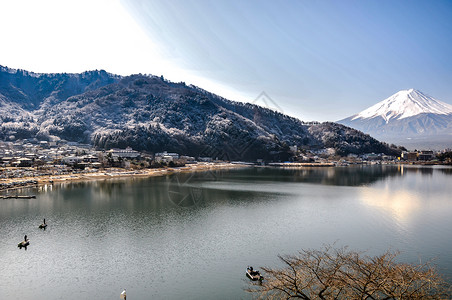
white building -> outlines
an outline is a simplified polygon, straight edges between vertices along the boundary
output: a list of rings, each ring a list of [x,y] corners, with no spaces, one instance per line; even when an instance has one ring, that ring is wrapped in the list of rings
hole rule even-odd
[[[68,156],[63,158],[62,157],[62,162],[64,162],[66,164],[73,165],[77,163],[80,163],[81,162],[81,158],[76,156]]]
[[[140,152],[134,150],[130,147],[125,148],[127,149],[119,149],[115,148],[108,151],[108,152],[112,154],[113,158],[115,155],[116,157],[127,158],[136,158],[140,157]]]
[[[158,163],[162,162],[167,163],[174,161],[178,159],[179,159],[179,154],[175,153],[168,153],[167,151],[163,151],[165,152],[155,154],[155,161]]]

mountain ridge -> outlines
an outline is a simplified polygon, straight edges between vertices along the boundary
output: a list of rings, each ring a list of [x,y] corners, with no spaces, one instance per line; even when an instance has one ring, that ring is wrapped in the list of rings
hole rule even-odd
[[[24,72],[8,73],[0,71],[0,78],[4,79],[0,89],[0,100],[1,120],[0,137],[4,139],[37,136],[44,139],[63,139],[71,141],[90,143],[99,148],[123,147],[131,146],[135,149],[151,152],[172,151],[197,156],[205,156],[218,157],[230,160],[249,160],[260,158],[271,160],[287,160],[290,156],[289,146],[295,145],[304,150],[332,148],[339,154],[374,152],[394,154],[395,150],[369,136],[350,128],[335,123],[309,124],[275,111],[252,104],[231,101],[194,86],[171,82],[160,76],[145,75],[115,76],[103,71],[96,71],[85,77],[80,74],[59,74],[32,76]],[[23,112],[20,116],[14,116],[13,109]],[[34,91],[38,91],[41,98],[31,95]],[[33,102],[32,106],[26,100]]]

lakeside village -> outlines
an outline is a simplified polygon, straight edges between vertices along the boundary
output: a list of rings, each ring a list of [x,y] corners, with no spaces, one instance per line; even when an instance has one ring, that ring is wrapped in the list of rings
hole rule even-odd
[[[125,149],[95,150],[92,146],[73,142],[60,141],[56,142],[40,141],[36,139],[25,139],[12,142],[0,142],[0,190],[5,190],[34,185],[41,183],[51,183],[58,181],[106,178],[117,176],[157,176],[176,171],[204,170],[212,168],[225,168],[240,165],[252,165],[282,167],[331,166],[346,166],[352,164],[391,164],[395,163],[416,164],[452,164],[451,158],[452,150],[448,149],[438,152],[428,151],[421,151],[403,152],[401,157],[396,157],[379,154],[349,155],[345,157],[336,156],[334,149],[324,149],[320,151],[301,151],[295,146],[290,148],[294,155],[291,162],[265,162],[259,159],[254,162],[231,162],[219,161],[211,157],[192,157],[179,154],[166,152],[151,154],[135,151],[129,147]]]

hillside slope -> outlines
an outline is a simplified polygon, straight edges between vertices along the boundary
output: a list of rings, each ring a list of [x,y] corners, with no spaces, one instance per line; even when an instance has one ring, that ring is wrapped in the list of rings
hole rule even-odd
[[[53,85],[40,97],[17,97],[11,100],[11,88],[5,93],[0,88],[0,102],[3,119],[0,135],[3,139],[36,136],[43,138],[58,138],[92,144],[99,148],[124,147],[131,145],[134,149],[151,152],[157,152],[165,150],[196,156],[208,156],[231,160],[252,160],[259,158],[270,160],[285,160],[289,158],[289,146],[296,145],[302,149],[313,149],[334,148],[339,154],[374,152],[394,153],[394,150],[372,138],[357,131],[335,123],[307,124],[295,118],[255,105],[230,101],[196,87],[167,81],[161,77],[136,75],[120,78],[101,71],[97,89],[91,84],[72,79],[66,80],[60,79],[61,85]],[[47,86],[45,82],[52,77],[42,76],[40,85]],[[56,87],[70,87],[57,90]],[[63,89],[68,96],[63,96]],[[12,112],[20,112],[21,116]],[[26,99],[33,102],[32,106]]]

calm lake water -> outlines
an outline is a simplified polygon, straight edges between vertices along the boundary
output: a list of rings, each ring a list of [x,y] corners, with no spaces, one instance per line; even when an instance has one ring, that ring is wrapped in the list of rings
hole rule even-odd
[[[297,170],[258,168],[176,175],[158,178],[108,180],[94,182],[70,183],[32,190],[22,190],[23,194],[37,194],[37,199],[0,199],[0,299],[118,299],[123,288],[127,289],[128,299],[252,299],[244,290],[248,282],[244,274],[246,266],[279,266],[277,254],[295,254],[299,249],[317,248],[334,243],[338,247],[348,245],[351,249],[367,250],[370,255],[380,254],[388,249],[401,250],[400,260],[413,263],[433,259],[444,275],[452,279],[452,169],[444,167],[380,166],[317,168]],[[28,234],[31,244],[26,251],[16,246]],[[45,231],[37,229],[44,217],[49,226]]]

